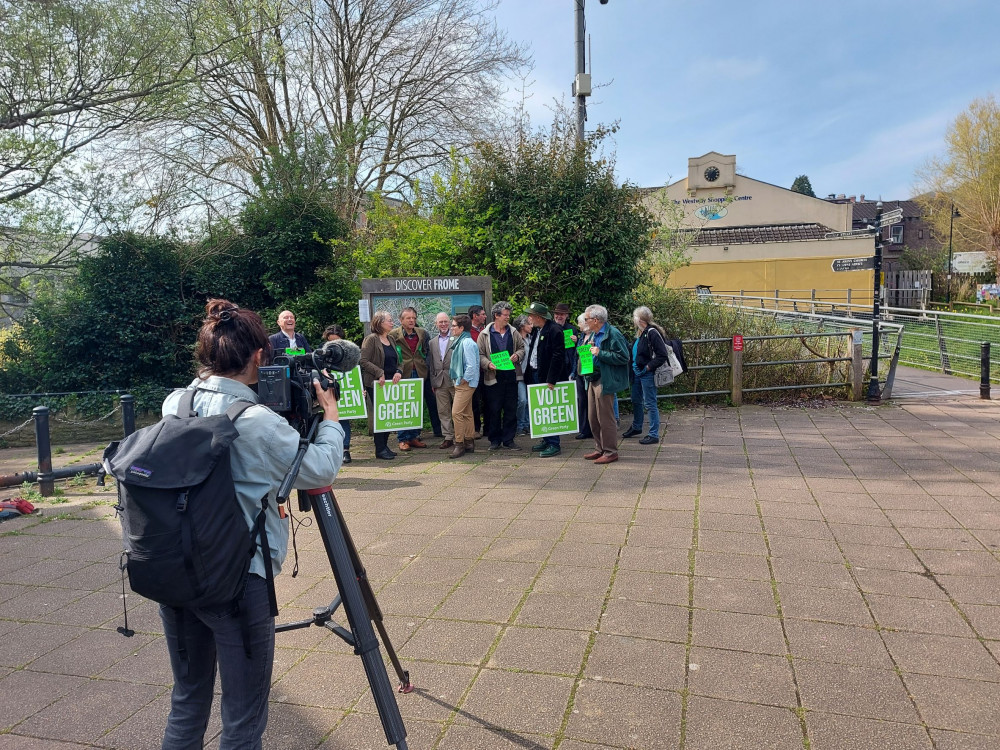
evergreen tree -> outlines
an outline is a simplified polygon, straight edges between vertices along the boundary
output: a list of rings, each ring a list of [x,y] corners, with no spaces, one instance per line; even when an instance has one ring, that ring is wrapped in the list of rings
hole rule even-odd
[[[790,189],[795,192],[816,198],[816,196],[811,185],[811,183],[807,175],[803,174],[795,178]]]

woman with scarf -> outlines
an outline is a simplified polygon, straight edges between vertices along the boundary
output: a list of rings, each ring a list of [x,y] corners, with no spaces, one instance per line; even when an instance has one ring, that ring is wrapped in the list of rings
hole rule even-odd
[[[473,416],[472,400],[480,379],[480,367],[479,348],[470,335],[471,319],[468,315],[458,314],[451,321],[451,331],[454,341],[451,345],[451,357],[450,376],[455,386],[455,392],[452,409],[452,415],[455,435],[454,439],[455,445],[450,458],[454,459],[462,456],[467,452],[473,452],[475,448],[475,434]]]

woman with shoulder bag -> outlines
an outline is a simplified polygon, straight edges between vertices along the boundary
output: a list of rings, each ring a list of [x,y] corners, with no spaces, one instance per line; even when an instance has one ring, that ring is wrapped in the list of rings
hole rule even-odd
[[[650,425],[648,434],[639,441],[640,445],[656,444],[659,440],[660,419],[658,410],[655,371],[668,360],[667,347],[664,330],[653,321],[652,311],[647,307],[639,306],[633,312],[633,322],[637,330],[637,336],[632,348],[632,367],[633,381],[631,390],[634,416],[632,426],[622,434],[624,438],[630,438],[642,434],[644,415],[648,412]]]

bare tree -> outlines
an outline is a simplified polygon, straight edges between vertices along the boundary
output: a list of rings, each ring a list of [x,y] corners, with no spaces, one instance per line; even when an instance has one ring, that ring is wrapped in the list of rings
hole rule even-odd
[[[248,194],[277,154],[327,166],[325,170],[309,170],[316,188],[329,192],[345,216],[353,216],[370,190],[390,195],[408,192],[420,175],[447,159],[452,148],[468,145],[500,109],[505,77],[525,65],[528,56],[499,30],[491,14],[493,3],[466,0],[212,0],[217,27],[245,30],[236,60],[201,78],[179,129],[162,140],[172,159],[180,160],[204,178]]]

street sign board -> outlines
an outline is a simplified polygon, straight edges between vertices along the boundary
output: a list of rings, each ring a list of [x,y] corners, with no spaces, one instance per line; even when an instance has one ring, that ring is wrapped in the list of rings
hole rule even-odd
[[[836,232],[826,233],[824,236],[825,239],[834,239],[855,237],[870,236],[874,235],[875,230],[872,226],[870,228],[854,230],[842,232]]]
[[[882,214],[879,224],[880,228],[900,222],[903,216],[903,212],[901,208],[897,208],[892,211]]]
[[[743,335],[736,334],[732,338],[732,343],[733,351],[740,351],[740,352],[744,350],[744,339]]]
[[[874,256],[869,256],[865,257],[845,258],[832,260],[832,271],[839,272],[870,270],[874,269]]]

